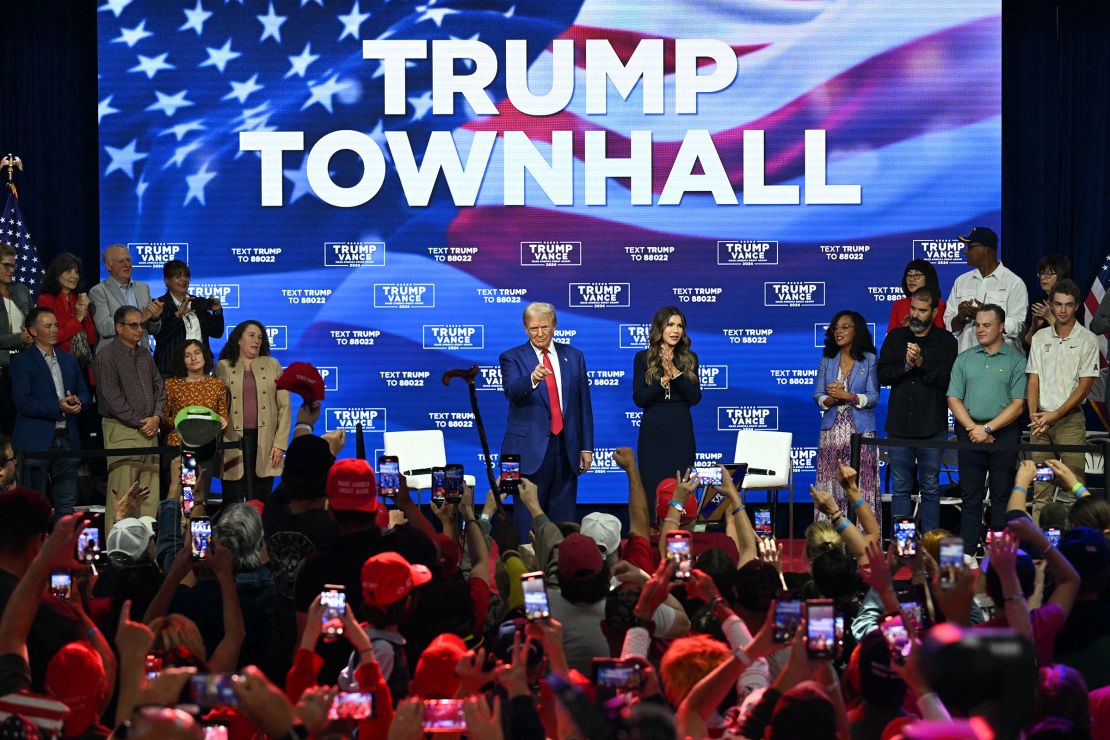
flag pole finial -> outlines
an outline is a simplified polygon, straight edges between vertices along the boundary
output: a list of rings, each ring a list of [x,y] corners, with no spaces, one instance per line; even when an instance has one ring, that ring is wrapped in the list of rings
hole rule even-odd
[[[0,160],[0,169],[7,168],[7,187],[18,200],[18,193],[14,181],[14,170],[17,169],[21,172],[23,171],[23,164],[20,158],[10,152]]]

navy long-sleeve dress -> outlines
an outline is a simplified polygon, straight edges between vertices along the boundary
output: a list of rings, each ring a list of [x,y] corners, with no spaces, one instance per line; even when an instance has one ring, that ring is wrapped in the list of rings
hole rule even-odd
[[[670,381],[670,396],[659,380],[649,385],[646,379],[648,350],[642,350],[635,355],[633,375],[633,399],[635,404],[643,410],[637,448],[637,459],[649,506],[650,515],[654,517],[656,488],[662,480],[675,476],[676,471],[685,469],[694,465],[696,448],[693,424],[690,408],[700,401],[702,391],[698,382],[690,380],[683,375]],[[692,354],[696,371],[697,356]]]

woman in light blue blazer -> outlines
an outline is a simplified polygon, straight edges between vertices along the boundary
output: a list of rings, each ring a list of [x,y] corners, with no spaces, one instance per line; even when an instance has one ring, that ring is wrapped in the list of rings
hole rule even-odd
[[[875,409],[879,398],[876,351],[871,333],[863,316],[854,311],[842,310],[835,315],[826,330],[824,348],[815,379],[813,397],[822,412],[816,467],[815,488],[832,493],[843,511],[848,509],[847,495],[837,480],[837,464],[841,461],[849,465],[851,435],[856,432],[873,437],[876,431]],[[859,474],[859,487],[866,503],[874,512],[876,521],[881,522],[881,502],[878,484],[878,449],[873,446],[862,446]],[[815,520],[826,518],[815,508]]]

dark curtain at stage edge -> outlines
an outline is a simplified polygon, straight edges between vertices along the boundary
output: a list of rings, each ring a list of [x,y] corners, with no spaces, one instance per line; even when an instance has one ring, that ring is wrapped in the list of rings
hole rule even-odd
[[[1085,297],[1110,248],[1110,10],[1104,0],[1007,0],[1003,5],[1003,107],[1002,186],[1004,262],[1028,283],[1033,300],[1040,298],[1034,267],[1041,255],[1052,252],[1064,253],[1072,260],[1074,277]]]
[[[1110,43],[1110,13],[1103,0],[1006,0],[1003,15],[1003,236],[1006,263],[1036,289],[1035,264],[1048,251],[1062,251],[1074,261],[1076,278],[1085,293],[1110,246]],[[23,184],[26,217],[43,259],[68,249],[86,258],[88,279],[97,275],[99,153],[96,128],[96,2],[41,1],[4,3],[6,38],[0,49],[0,151],[19,153],[28,168]]]
[[[17,154],[24,161],[25,173],[16,175],[23,214],[44,267],[54,255],[64,251],[74,252],[86,262],[82,277],[85,290],[99,280],[99,229],[97,112],[96,2],[57,0],[37,0],[33,2],[4,2],[2,16],[4,40],[0,45],[0,152]]]

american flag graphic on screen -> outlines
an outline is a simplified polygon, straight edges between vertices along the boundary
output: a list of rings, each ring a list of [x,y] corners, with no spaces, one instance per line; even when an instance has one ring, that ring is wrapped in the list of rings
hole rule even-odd
[[[937,265],[944,291],[965,267],[954,237],[975,225],[998,226],[1000,215],[1000,3],[996,0],[907,3],[902,0],[755,0],[650,3],[609,0],[107,0],[100,5],[101,242],[135,244],[136,276],[160,288],[162,255],[188,255],[194,282],[229,299],[228,324],[255,317],[272,326],[280,361],[306,360],[337,370],[333,423],[388,406],[388,430],[442,428],[462,461],[477,466],[476,442],[466,397],[437,383],[443,370],[479,364],[491,390],[498,388],[497,354],[522,341],[520,304],[540,299],[557,305],[562,340],[584,349],[592,373],[598,459],[614,447],[635,443],[639,418],[631,399],[631,359],[656,308],[673,303],[686,310],[694,349],[719,382],[694,411],[698,445],[709,462],[732,457],[738,407],[768,407],[767,426],[795,432],[795,448],[805,451],[817,441],[809,375],[817,360],[816,338],[837,308],[853,307],[883,328],[905,264],[923,248],[947,257]],[[432,56],[406,65],[405,115],[384,114],[384,64],[362,57],[363,40],[477,40],[493,50],[499,67],[487,89],[499,114],[478,116],[459,95],[451,115],[433,112]],[[472,206],[458,206],[442,174],[426,206],[409,204],[386,140],[390,132],[406,132],[418,164],[433,132],[449,132],[463,164],[478,134],[498,135]],[[385,154],[386,175],[380,191],[365,205],[341,209],[323,202],[308,181],[308,152],[322,137],[344,129],[368,135]],[[643,112],[643,80],[623,98],[611,82],[603,89],[607,114],[588,114],[587,43],[602,39],[624,63],[648,39],[663,40],[663,113]],[[569,205],[557,205],[532,177],[524,177],[525,206],[505,206],[504,132],[523,132],[541,156],[551,157],[562,131],[571,133],[574,160]],[[676,41],[713,38],[736,52],[737,77],[725,90],[699,97],[696,115],[676,113]],[[806,130],[824,130],[826,182],[861,185],[860,205],[746,205],[745,180],[806,188]],[[709,192],[685,192],[678,207],[657,205],[688,130],[708,131],[738,205],[718,205]],[[587,132],[605,132],[605,157],[629,157],[637,131],[650,131],[650,206],[631,205],[628,180],[608,178],[601,193],[586,193]],[[569,104],[553,115],[529,116],[517,111],[506,94],[506,40],[526,41],[528,87],[537,97],[551,90],[561,42],[573,42]],[[283,154],[280,207],[262,208],[259,154],[239,151],[240,132],[304,132],[304,149]],[[329,177],[342,188],[357,184],[365,171],[354,152],[340,151],[327,164]],[[561,266],[525,264],[528,244],[566,244],[573,257]],[[323,252],[349,242],[366,247],[364,267],[342,270],[325,261]],[[495,451],[503,430],[504,398],[481,393],[487,431]],[[727,261],[723,245],[746,240],[770,246],[765,259]],[[745,174],[745,130],[762,130],[766,160]],[[601,497],[624,498],[624,483],[614,475],[591,477]],[[802,301],[775,297],[781,281],[802,282]],[[455,73],[473,72],[475,62],[458,58]],[[601,195],[606,205],[586,205],[587,195]]]

